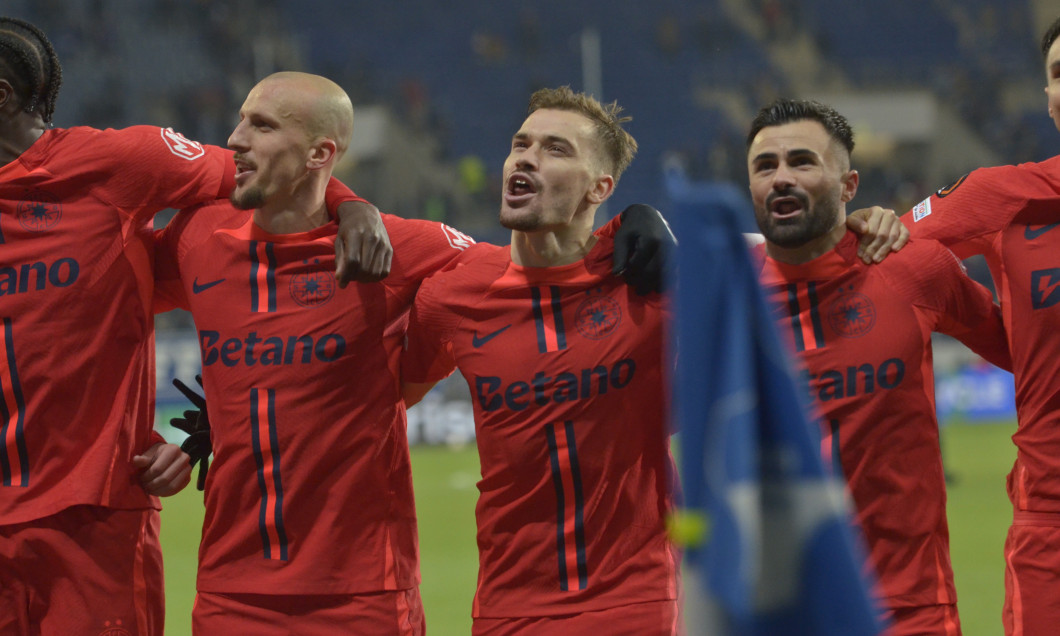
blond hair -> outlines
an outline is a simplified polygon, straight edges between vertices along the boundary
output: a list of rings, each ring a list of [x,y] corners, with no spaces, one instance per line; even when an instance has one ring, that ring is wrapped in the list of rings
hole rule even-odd
[[[574,92],[568,85],[553,89],[547,88],[534,92],[529,101],[528,115],[540,109],[564,110],[579,113],[592,121],[603,149],[605,157],[610,164],[607,168],[616,182],[624,171],[630,164],[637,150],[637,142],[621,125],[626,122],[631,121],[632,117],[620,117],[623,110],[615,101],[604,105],[589,94]]]

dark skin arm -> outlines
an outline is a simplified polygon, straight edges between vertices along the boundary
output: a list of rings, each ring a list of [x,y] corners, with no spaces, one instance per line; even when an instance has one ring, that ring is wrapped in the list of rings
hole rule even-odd
[[[357,201],[347,201],[338,206],[339,230],[335,241],[336,257],[336,279],[340,288],[344,288],[350,281],[368,283],[381,281],[389,274],[393,255],[392,247],[378,209],[369,203]]]

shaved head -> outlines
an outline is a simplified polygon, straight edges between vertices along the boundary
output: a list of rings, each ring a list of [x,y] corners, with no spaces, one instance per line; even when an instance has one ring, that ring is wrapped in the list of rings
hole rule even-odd
[[[268,91],[284,118],[302,125],[310,139],[324,137],[336,142],[338,157],[344,154],[348,147],[353,131],[353,108],[350,98],[338,84],[322,76],[299,72],[278,72],[264,78],[250,93]]]

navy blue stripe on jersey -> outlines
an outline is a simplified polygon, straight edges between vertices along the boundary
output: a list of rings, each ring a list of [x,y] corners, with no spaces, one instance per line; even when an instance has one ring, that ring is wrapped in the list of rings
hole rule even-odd
[[[250,406],[252,447],[257,467],[257,478],[261,495],[261,501],[259,509],[259,529],[262,540],[265,559],[288,560],[287,540],[283,520],[281,468],[275,417],[275,389],[254,389],[250,393]],[[265,397],[266,414],[262,422],[261,401],[263,393]]]
[[[275,402],[276,398],[274,389],[268,389],[268,429],[274,469],[273,474],[276,502],[274,514],[276,531],[278,535],[280,552],[280,559],[286,561],[288,557],[288,543],[283,518],[283,508],[284,492],[281,477],[281,471],[280,452],[277,427]]]
[[[841,461],[840,446],[840,438],[839,421],[834,419],[829,420],[831,448],[831,461],[833,465],[834,474],[838,476],[843,476],[844,472]]]
[[[550,286],[551,300],[551,307],[554,320],[558,351],[566,349],[565,328],[562,313],[562,305],[561,301],[560,288],[555,286]]]
[[[25,438],[24,426],[26,415],[25,401],[16,363],[13,339],[13,323],[10,317],[3,318],[4,337],[4,351],[7,364],[6,373],[0,374],[0,382],[7,382],[9,387],[0,387],[4,391],[0,403],[2,407],[3,426],[0,430],[0,464],[2,464],[2,482],[4,486],[13,486],[28,487],[30,482],[28,449]],[[17,461],[17,467],[12,465],[13,461]]]
[[[250,241],[249,244],[250,269],[249,274],[250,302],[250,312],[257,312],[259,307],[259,295],[258,272],[261,266],[258,260],[258,256],[257,241]]]
[[[250,263],[249,282],[251,293],[250,299],[252,312],[275,312],[277,308],[277,297],[275,276],[276,262],[274,244],[266,242],[250,241],[249,246]],[[261,252],[265,252],[263,261]]]
[[[544,317],[541,305],[541,294],[538,287],[531,287],[533,316],[534,315],[539,354],[548,352],[547,341],[545,335],[545,330]]]
[[[587,589],[587,569],[584,527],[584,500],[581,475],[579,466],[573,422],[568,420],[565,424],[565,431],[567,439],[567,447],[570,455],[571,473],[575,494],[575,532],[577,556],[577,566],[579,577],[579,589]]]
[[[269,537],[267,521],[268,517],[268,506],[269,494],[266,483],[264,459],[260,442],[258,414],[259,410],[257,389],[252,389],[250,395],[250,405],[252,448],[257,467],[257,478],[261,495],[261,500],[259,510],[259,529],[266,559],[272,559],[271,542]]]
[[[805,351],[805,343],[803,339],[803,332],[801,323],[799,302],[798,297],[798,287],[796,283],[786,285],[788,301],[788,307],[795,345],[797,351]]]
[[[549,425],[545,427],[549,450],[551,470],[557,503],[557,522],[556,527],[557,535],[556,539],[557,545],[558,568],[560,580],[560,590],[569,591],[568,583],[564,536],[565,496],[556,440],[553,428]]]
[[[824,347],[825,343],[823,327],[819,313],[818,307],[819,303],[816,291],[816,283],[812,281],[807,283],[807,293],[810,304],[810,316],[817,348]]]
[[[267,259],[267,267],[266,276],[268,295],[268,312],[277,312],[276,272],[276,260],[273,243],[266,243],[265,248]]]
[[[546,353],[564,350],[567,346],[562,311],[560,287],[549,287],[549,298],[545,301],[540,287],[531,287],[532,303],[539,353]],[[544,307],[546,301],[548,303],[548,307]]]
[[[587,589],[587,563],[584,530],[584,498],[573,425],[572,421],[567,421],[561,426],[550,424],[545,427],[552,477],[557,499],[557,561],[561,591],[582,590]],[[570,579],[577,575],[577,585]],[[563,439],[557,439],[557,433],[562,433]],[[568,510],[568,506],[573,503],[573,511]]]

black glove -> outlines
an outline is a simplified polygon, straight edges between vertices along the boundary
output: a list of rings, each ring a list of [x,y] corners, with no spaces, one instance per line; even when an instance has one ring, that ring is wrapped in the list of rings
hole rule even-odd
[[[199,410],[185,410],[182,418],[171,418],[170,422],[172,426],[187,433],[189,437],[181,444],[181,450],[190,456],[193,469],[197,462],[201,461],[197,481],[197,487],[199,491],[203,491],[209,466],[209,458],[212,453],[212,444],[210,434],[210,426],[205,398],[178,379],[174,379],[173,383]],[[202,388],[202,375],[196,375],[196,380]]]
[[[647,204],[632,204],[620,213],[621,223],[614,236],[613,273],[624,278],[627,284],[632,285],[638,295],[664,291],[666,280],[666,265],[677,242],[666,221],[657,210]]]

